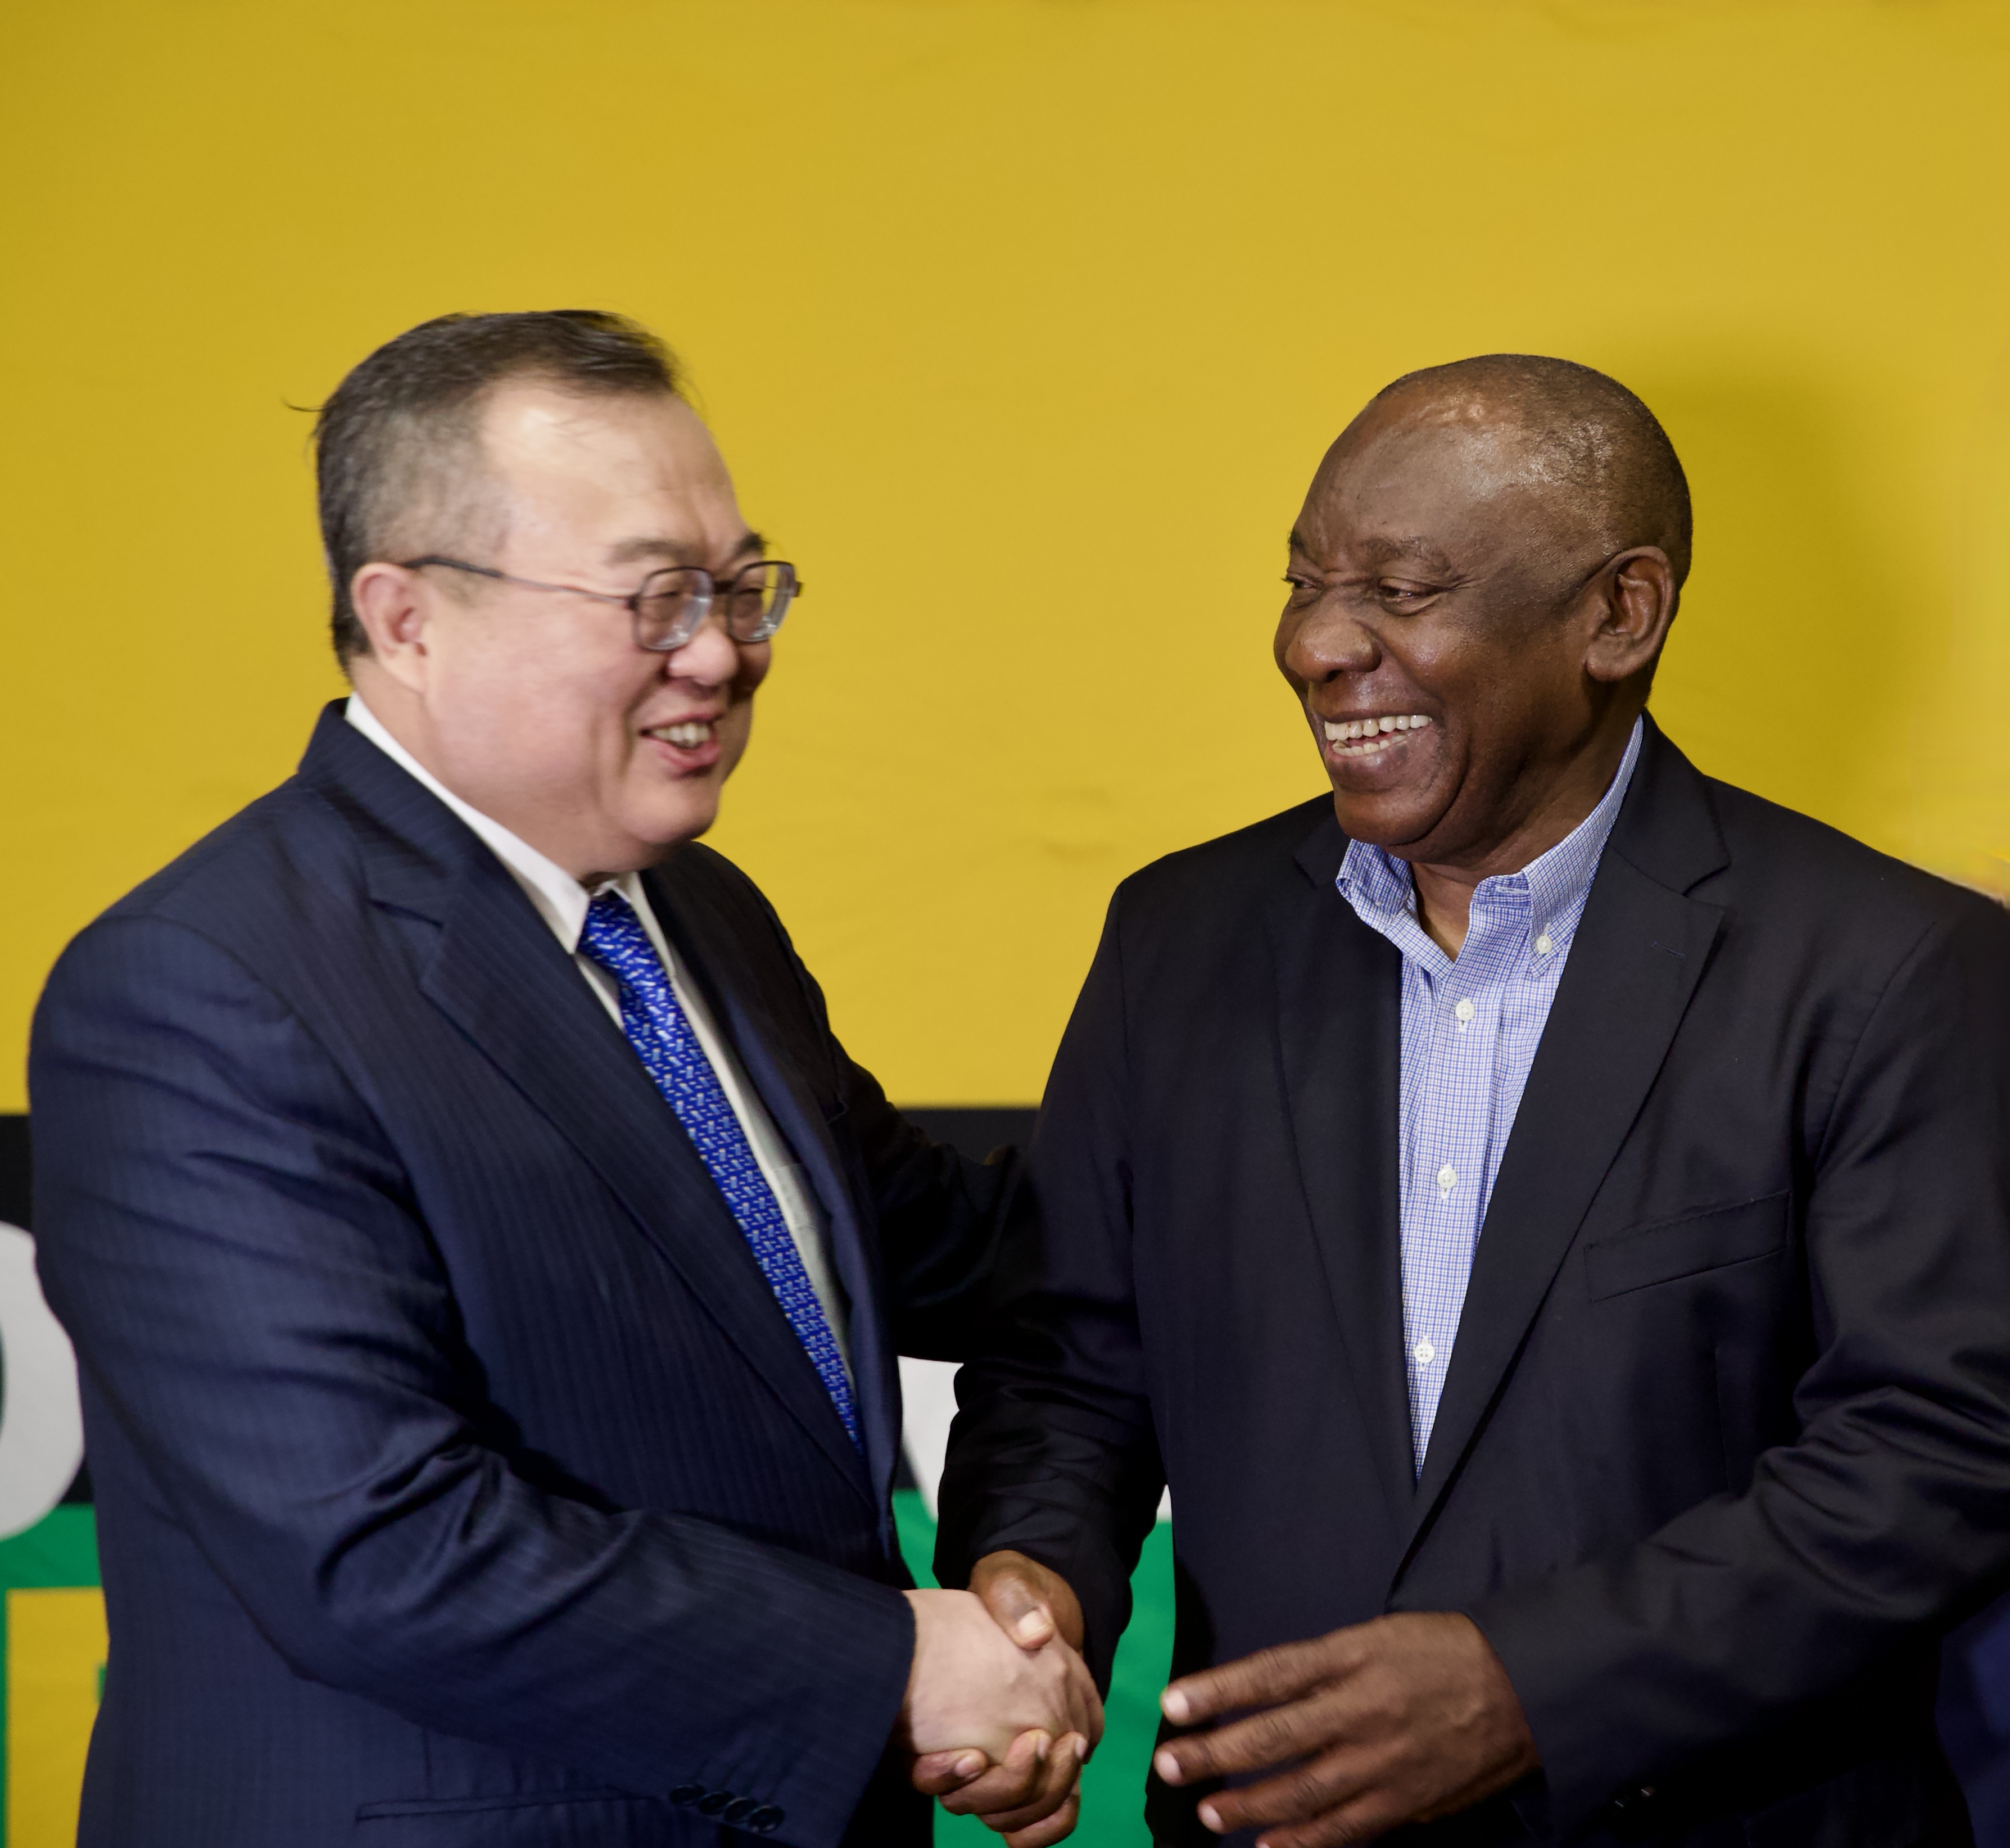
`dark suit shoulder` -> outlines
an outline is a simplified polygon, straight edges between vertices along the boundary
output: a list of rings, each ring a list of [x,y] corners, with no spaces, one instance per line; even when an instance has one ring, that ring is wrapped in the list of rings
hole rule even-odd
[[[1238,907],[1257,893],[1266,879],[1284,874],[1302,878],[1294,866],[1294,857],[1307,838],[1323,825],[1332,835],[1335,861],[1344,843],[1330,794],[1323,794],[1234,832],[1163,857],[1128,877],[1118,887],[1117,902],[1128,916],[1152,915],[1169,907],[1188,913],[1197,905]]]
[[[693,840],[678,846],[655,871],[667,889],[702,892],[715,903],[742,906],[772,918],[773,908],[751,876],[726,856],[701,842]]]
[[[1795,919],[1822,931],[1901,953],[1933,929],[2005,928],[2004,909],[1994,900],[1880,851],[1822,821],[1728,783],[1706,779],[1710,796],[1731,861],[1723,874],[1698,888],[1696,896],[1713,899],[1721,895],[1777,920]]]
[[[361,889],[356,842],[339,816],[321,796],[295,777],[257,800],[204,836],[110,906],[87,928],[151,919],[184,925],[226,945],[258,929],[278,910],[287,910],[309,888],[325,894],[332,885]]]

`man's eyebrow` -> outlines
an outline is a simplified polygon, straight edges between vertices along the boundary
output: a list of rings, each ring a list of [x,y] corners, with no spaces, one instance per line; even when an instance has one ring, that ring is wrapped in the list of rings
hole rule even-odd
[[[1368,537],[1360,542],[1360,550],[1376,561],[1384,562],[1400,559],[1413,559],[1438,571],[1449,573],[1451,568],[1447,559],[1433,544],[1420,537]],[[1312,548],[1295,528],[1288,536],[1287,544],[1291,552],[1308,558],[1313,556]]]
[[[619,542],[609,548],[605,557],[608,563],[615,565],[659,559],[679,565],[701,565],[705,555],[703,548],[662,536],[640,536]],[[729,555],[733,558],[765,556],[769,547],[765,535],[751,530],[744,536]]]

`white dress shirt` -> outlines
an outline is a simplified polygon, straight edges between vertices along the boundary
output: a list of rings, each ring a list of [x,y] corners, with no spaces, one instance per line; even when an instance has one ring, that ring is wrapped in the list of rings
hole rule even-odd
[[[590,903],[602,890],[616,890],[632,906],[659,955],[675,995],[740,1124],[759,1169],[773,1194],[850,1374],[845,1303],[829,1264],[824,1219],[807,1176],[801,1169],[659,927],[638,875],[631,872],[604,881],[591,890],[531,846],[448,790],[400,744],[356,693],[346,702],[348,722],[453,811],[502,861],[550,928],[618,1027],[621,1024],[618,987],[612,974],[577,949]]]

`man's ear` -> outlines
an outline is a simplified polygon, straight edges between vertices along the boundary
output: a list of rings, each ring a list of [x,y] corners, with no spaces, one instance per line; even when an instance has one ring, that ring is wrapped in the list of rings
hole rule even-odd
[[[1625,552],[1608,562],[1593,589],[1599,606],[1599,621],[1587,644],[1585,671],[1597,681],[1620,683],[1650,668],[1660,653],[1674,615],[1678,588],[1674,569],[1665,552],[1656,547],[1640,547]]]
[[[352,580],[350,593],[352,608],[369,638],[369,656],[382,670],[413,692],[422,690],[428,666],[426,632],[434,594],[417,572],[381,560],[361,566]]]

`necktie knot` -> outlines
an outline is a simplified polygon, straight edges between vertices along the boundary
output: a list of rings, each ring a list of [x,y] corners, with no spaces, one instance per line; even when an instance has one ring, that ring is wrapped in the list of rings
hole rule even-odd
[[[609,887],[591,898],[580,937],[580,950],[623,981],[627,979],[625,964],[640,972],[644,961],[660,970],[660,963],[648,934],[633,906],[620,891]]]

